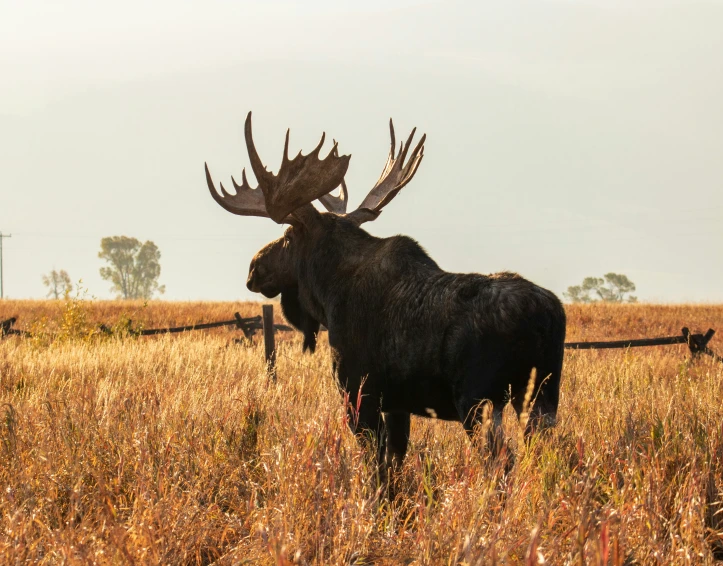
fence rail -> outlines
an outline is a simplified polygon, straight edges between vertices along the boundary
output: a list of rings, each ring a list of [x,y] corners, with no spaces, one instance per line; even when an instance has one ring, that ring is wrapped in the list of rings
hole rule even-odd
[[[220,321],[167,328],[141,329],[134,328],[131,320],[127,321],[122,330],[132,336],[145,336],[201,330],[230,326],[234,326],[243,332],[246,338],[251,338],[257,331],[265,328],[262,316],[243,318],[237,311],[232,320]],[[17,316],[0,322],[0,339],[10,336],[17,336],[32,337],[33,333],[13,327],[17,321]],[[271,321],[273,328],[273,332],[282,331],[293,331],[292,327],[282,324],[273,324],[273,310],[271,310]],[[101,323],[97,328],[100,333],[110,335],[114,333],[114,328]]]
[[[577,350],[586,349],[615,349],[669,345],[686,344],[693,356],[700,354],[705,354],[710,356],[719,361],[723,362],[723,358],[719,356],[708,347],[709,342],[715,334],[715,330],[710,329],[704,334],[697,333],[695,334],[691,333],[687,327],[683,327],[680,335],[675,336],[637,339],[608,341],[576,342],[565,343],[565,348]]]
[[[263,315],[243,319],[237,311],[232,320],[196,324],[177,327],[149,329],[133,329],[132,321],[128,321],[124,330],[134,336],[144,336],[202,330],[227,326],[234,326],[243,333],[248,340],[259,330],[264,330],[265,356],[271,376],[275,379],[275,370],[276,352],[274,338],[275,332],[294,330],[290,326],[273,323],[273,305],[263,305]],[[687,345],[693,357],[705,354],[722,363],[723,358],[709,348],[708,344],[716,332],[710,328],[705,334],[691,333],[687,327],[683,327],[680,335],[663,337],[607,341],[570,342],[565,343],[565,348],[575,350],[598,349],[618,349],[683,344]],[[14,328],[17,316],[0,322],[0,339],[14,335],[28,337],[33,336],[30,332]],[[98,331],[108,334],[112,334],[112,328],[101,324]]]
[[[206,323],[201,323],[177,327],[152,329],[143,329],[137,330],[132,328],[132,321],[128,321],[126,330],[129,334],[143,336],[171,333],[179,333],[183,332],[216,328],[227,326],[235,326],[244,333],[245,337],[249,338],[254,335],[257,330],[263,330],[264,326],[261,316],[246,318],[242,318],[238,312],[235,312],[233,320],[222,321]],[[290,331],[294,329],[289,326],[281,324],[274,324],[273,326],[275,331]],[[105,325],[101,324],[99,330],[108,334],[112,333],[112,329]]]

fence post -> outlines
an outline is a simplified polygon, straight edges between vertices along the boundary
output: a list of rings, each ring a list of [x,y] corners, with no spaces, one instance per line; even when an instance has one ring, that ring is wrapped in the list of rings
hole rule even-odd
[[[274,381],[276,378],[276,358],[275,341],[274,332],[275,334],[274,322],[273,305],[267,304],[262,306],[264,340],[265,350],[265,358],[270,375],[270,376]]]

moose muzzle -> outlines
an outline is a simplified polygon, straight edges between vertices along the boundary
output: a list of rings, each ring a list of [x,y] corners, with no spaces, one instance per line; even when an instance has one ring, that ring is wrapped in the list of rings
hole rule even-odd
[[[258,292],[260,291],[257,279],[259,279],[255,275],[256,269],[251,269],[248,276],[247,280],[246,285],[249,290],[253,292]]]

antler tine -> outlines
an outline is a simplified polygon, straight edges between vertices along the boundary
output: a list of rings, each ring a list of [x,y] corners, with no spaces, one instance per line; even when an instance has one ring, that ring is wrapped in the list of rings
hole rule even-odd
[[[325,132],[322,132],[322,135],[318,144],[315,148],[309,155],[314,155],[318,157],[325,140]],[[338,157],[337,143],[334,139],[332,149],[329,154]]]
[[[395,161],[397,153],[395,133],[393,124],[393,120],[390,118],[389,122],[391,143],[390,144],[390,148],[386,162],[379,179],[377,182],[377,186],[381,180],[388,175]],[[403,147],[403,143],[402,142],[399,149],[399,153],[400,155]]]
[[[244,132],[247,149],[252,169],[260,186],[273,180],[273,175],[267,171],[260,158],[254,144],[252,133],[252,113],[250,110],[246,117],[244,128]],[[287,129],[286,144],[286,148],[288,145],[288,141],[289,133]],[[285,149],[285,155],[287,150]]]
[[[409,150],[417,128],[412,130],[406,141],[401,143],[395,158],[396,145],[394,127],[390,118],[390,127],[391,147],[387,162],[378,181],[357,209],[367,209],[377,214],[364,216],[365,220],[375,218],[383,207],[387,205],[406,184],[410,182],[417,170],[424,155],[424,144],[427,138],[425,133],[410,154]]]
[[[283,164],[289,161],[288,154],[288,150],[290,134],[290,128],[287,128],[285,138],[284,151],[282,159],[282,166],[284,165]]]
[[[399,154],[397,158],[398,161],[404,162],[413,138],[416,132],[416,127],[414,127],[411,132],[406,142],[401,144]]]
[[[330,212],[337,214],[345,214],[346,212],[348,201],[348,190],[344,179],[342,177],[341,184],[341,191],[338,197],[329,193],[323,196],[318,199],[325,208]],[[334,146],[333,150],[335,158],[338,155],[337,140],[333,140]]]

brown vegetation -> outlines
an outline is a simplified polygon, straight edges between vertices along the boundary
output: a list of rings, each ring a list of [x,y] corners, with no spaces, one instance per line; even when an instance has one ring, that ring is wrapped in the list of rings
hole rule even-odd
[[[151,338],[101,337],[91,331],[100,323],[121,325],[128,317],[145,328],[229,319],[235,310],[248,317],[261,313],[259,303],[166,303],[7,301],[0,303],[0,319],[19,316],[18,327],[60,332],[55,339],[5,339],[0,346],[0,562],[224,564],[462,564],[516,563],[707,564],[723,554],[723,514],[720,502],[723,483],[723,365],[704,358],[691,364],[685,346],[566,353],[559,421],[554,431],[516,446],[517,464],[508,476],[469,443],[460,425],[415,418],[409,454],[398,479],[398,496],[391,504],[377,498],[372,465],[347,428],[344,408],[333,379],[328,348],[323,340],[316,356],[301,356],[300,338],[290,333],[280,346],[277,383],[267,381],[260,343],[245,347],[230,340],[240,333],[225,329]],[[683,325],[694,331],[720,330],[709,346],[723,353],[723,306],[575,305],[567,307],[569,341],[677,335]],[[505,425],[514,440],[520,428],[510,415]]]

